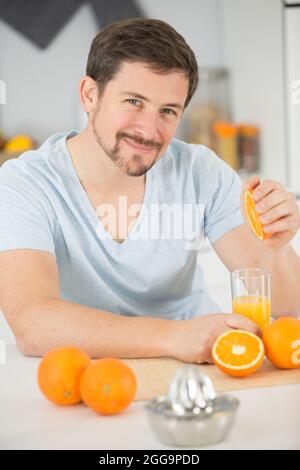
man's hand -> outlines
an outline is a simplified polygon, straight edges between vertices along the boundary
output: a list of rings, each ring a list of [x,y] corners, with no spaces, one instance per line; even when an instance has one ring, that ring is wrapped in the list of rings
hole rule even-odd
[[[188,363],[196,363],[213,362],[211,353],[214,342],[220,335],[232,329],[239,329],[246,330],[255,334],[260,334],[259,328],[256,324],[245,317],[237,314],[211,314],[206,316],[174,322],[173,329],[170,336],[171,346],[171,356]]]
[[[260,214],[259,219],[263,226],[263,230],[267,233],[272,233],[271,237],[262,241],[265,246],[271,248],[279,248],[289,243],[296,233],[300,226],[300,217],[298,205],[294,194],[286,190],[280,183],[271,180],[267,180],[260,182],[259,176],[254,176],[245,184],[241,199],[243,201],[243,194],[245,190],[254,190],[253,197],[256,203],[256,211]],[[243,214],[245,214],[243,206],[243,202],[242,205]]]

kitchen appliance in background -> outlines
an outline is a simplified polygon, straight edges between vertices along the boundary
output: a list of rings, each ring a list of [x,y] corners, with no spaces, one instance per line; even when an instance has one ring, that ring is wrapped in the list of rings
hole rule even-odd
[[[288,157],[287,162],[288,187],[300,197],[300,0],[285,0],[284,5],[283,17],[284,33],[283,41],[284,45],[285,75],[285,91],[286,111],[287,115],[286,126],[287,153]]]
[[[246,179],[259,170],[259,139],[260,129],[252,123],[236,123],[232,121],[231,103],[229,89],[229,73],[228,69],[221,67],[199,67],[199,85],[191,102],[183,117],[182,123],[176,136],[177,137],[189,143],[205,145],[210,148],[222,159],[235,170],[238,171],[242,179]]]
[[[191,102],[185,116],[185,126],[183,138],[186,142],[205,145],[216,150],[216,140],[213,130],[213,126],[216,121],[226,121],[230,120],[229,92],[229,86],[228,82],[229,78],[227,69],[211,67],[199,67],[199,85]]]
[[[238,127],[232,123],[224,121],[215,121],[213,125],[214,145],[213,149],[217,154],[219,156],[234,169],[237,170],[240,168],[238,152],[238,139],[237,137]]]

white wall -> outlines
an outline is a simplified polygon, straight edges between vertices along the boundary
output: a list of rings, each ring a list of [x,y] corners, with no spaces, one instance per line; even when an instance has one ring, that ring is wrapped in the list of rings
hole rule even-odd
[[[283,66],[281,0],[220,0],[221,18],[224,60],[231,73],[231,93],[234,119],[238,122],[245,121],[258,125],[262,131],[262,148],[262,175],[266,178],[286,182],[286,162],[285,131],[284,122],[285,118],[284,97]]]
[[[220,64],[221,54],[218,19],[218,0],[164,0],[160,1],[156,0],[137,0],[136,3],[139,4],[148,17],[160,19],[169,23],[182,34],[196,55],[199,65],[212,66],[216,66]]]
[[[91,41],[98,29],[96,21],[89,6],[84,4],[77,12],[53,41],[46,50],[41,50],[0,20],[0,79],[5,81],[7,89],[7,104],[0,106],[0,128],[8,135],[23,132],[31,134],[41,142],[53,133],[80,126],[82,122],[78,93],[78,83],[85,70],[86,61]],[[170,0],[159,1],[147,0],[140,0],[136,2],[141,6],[146,16],[163,19],[175,27],[187,40],[197,55],[200,65],[217,65],[220,57],[217,11],[217,0],[185,0],[185,2]]]
[[[233,109],[233,117],[236,122],[246,121],[259,125],[262,130],[262,176],[286,182],[284,124],[282,38],[281,15],[281,0],[162,0],[137,0],[146,16],[163,19],[170,23],[184,36],[195,52],[200,66],[227,65],[231,71],[231,93]],[[0,106],[0,128],[8,135],[23,132],[31,134],[41,142],[54,132],[82,126],[83,114],[80,109],[78,94],[78,81],[84,73],[90,43],[98,28],[89,5],[83,5],[46,50],[40,50],[0,20],[0,79],[5,81],[7,89],[7,104]]]
[[[78,82],[83,72],[91,40],[97,29],[92,13],[89,7],[85,5],[74,16],[66,26],[58,35],[46,50],[41,50],[2,21],[0,21],[0,77],[5,81],[7,90],[7,104],[1,107],[0,126],[8,135],[23,132],[31,134],[39,140],[43,140],[51,134],[78,125],[78,101],[77,92]]]

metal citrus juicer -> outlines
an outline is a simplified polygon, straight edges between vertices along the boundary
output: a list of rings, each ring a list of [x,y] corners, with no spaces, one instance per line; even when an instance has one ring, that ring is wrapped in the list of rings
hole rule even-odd
[[[240,402],[233,396],[226,394],[216,395],[213,384],[208,376],[202,372],[200,366],[186,365],[176,371],[170,383],[167,395],[156,397],[145,405],[150,425],[158,440],[165,444],[173,446],[201,446],[214,444],[225,439],[230,431],[234,421],[236,411]]]

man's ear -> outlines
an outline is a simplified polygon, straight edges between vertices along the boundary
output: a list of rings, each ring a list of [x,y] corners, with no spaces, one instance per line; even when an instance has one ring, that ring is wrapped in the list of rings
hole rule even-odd
[[[98,85],[94,79],[87,75],[80,80],[79,92],[80,90],[80,101],[83,109],[89,116],[89,112],[94,110],[97,105],[99,96],[98,89]]]

